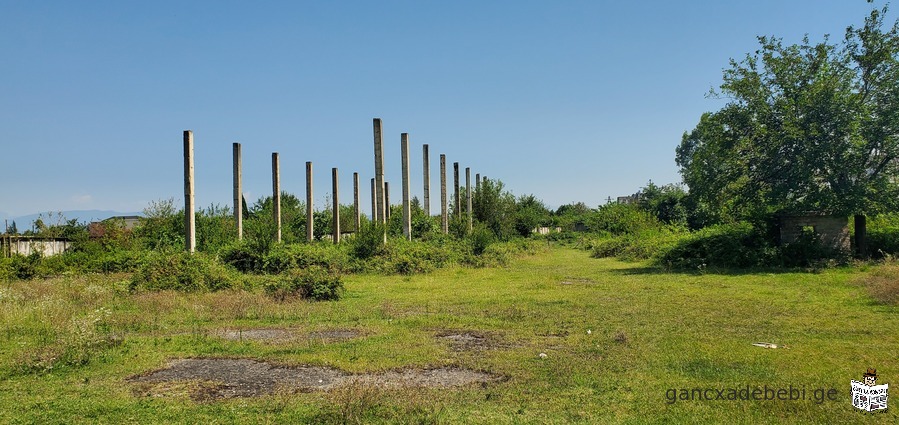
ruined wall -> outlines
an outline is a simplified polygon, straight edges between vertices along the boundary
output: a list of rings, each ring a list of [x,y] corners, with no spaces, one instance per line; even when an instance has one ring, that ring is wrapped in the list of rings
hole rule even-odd
[[[795,216],[784,216],[780,218],[780,240],[782,244],[794,242],[799,239],[803,232],[810,231],[814,231],[818,236],[824,245],[828,246],[848,252],[851,248],[849,231],[848,226],[848,218],[842,217],[823,215],[799,215]]]

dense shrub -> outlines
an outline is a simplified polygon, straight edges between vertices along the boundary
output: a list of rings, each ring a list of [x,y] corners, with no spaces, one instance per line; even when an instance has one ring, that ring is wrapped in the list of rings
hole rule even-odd
[[[349,259],[347,255],[347,249],[342,246],[327,242],[314,242],[316,243],[293,244],[289,245],[283,244],[275,245],[263,258],[262,271],[271,274],[277,274],[293,268],[303,268],[317,266],[338,271],[346,269]]]
[[[266,292],[277,299],[282,300],[292,297],[297,297],[314,300],[338,300],[344,291],[344,286],[338,272],[323,266],[314,265],[304,268],[292,268],[276,278],[267,282],[264,286]]]
[[[166,252],[158,253],[148,253],[141,265],[133,275],[129,286],[131,290],[141,289],[148,290],[213,291],[238,286],[242,281],[241,277],[221,263],[216,257],[201,253],[190,254],[185,252]]]
[[[595,211],[589,214],[587,218],[587,226],[591,232],[606,232],[616,235],[636,233],[646,229],[661,228],[662,224],[655,216],[633,204],[624,204],[614,203],[601,206]]]
[[[384,224],[368,221],[363,223],[361,229],[354,236],[350,242],[351,250],[354,257],[358,259],[364,260],[383,253],[385,249],[384,238],[385,229]]]
[[[475,227],[474,225],[472,232],[468,235],[467,240],[470,245],[471,252],[475,255],[478,256],[483,254],[490,244],[494,242],[494,234],[485,226],[479,223]]]
[[[680,240],[671,248],[660,256],[661,263],[670,267],[692,269],[710,267],[728,267],[743,268],[767,265],[773,254],[772,249],[759,232],[748,223],[733,224],[712,226],[695,232],[691,235]]]
[[[867,232],[869,252],[877,256],[895,255],[899,254],[899,215],[895,214],[884,214],[870,219],[867,228]]]
[[[596,258],[615,257],[630,261],[647,259],[659,256],[675,245],[686,233],[676,227],[666,227],[662,228],[648,228],[640,230],[635,233],[630,233],[598,239],[592,243],[592,256]]]

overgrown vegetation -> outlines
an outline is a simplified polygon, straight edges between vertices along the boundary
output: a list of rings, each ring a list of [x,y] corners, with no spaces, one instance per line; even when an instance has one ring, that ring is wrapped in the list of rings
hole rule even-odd
[[[479,267],[505,265],[512,256],[533,251],[535,244],[517,240],[533,231],[530,226],[548,221],[549,211],[532,195],[517,200],[502,188],[502,182],[485,182],[478,194],[472,194],[478,199],[479,211],[487,222],[475,219],[474,231],[469,231],[467,220],[457,217],[455,204],[450,235],[440,231],[439,219],[424,212],[416,198],[412,203],[413,241],[403,238],[400,206],[393,206],[387,225],[374,223],[363,216],[361,228],[356,231],[352,206],[341,205],[341,229],[351,231],[342,244],[334,244],[323,236],[332,233],[331,212],[327,209],[314,212],[315,241],[306,241],[306,206],[298,198],[288,193],[281,193],[282,242],[275,243],[271,198],[263,198],[241,211],[244,222],[244,238],[237,241],[233,213],[229,208],[214,205],[196,212],[197,253],[184,253],[184,212],[177,209],[173,199],[151,202],[136,228],[128,228],[122,220],[110,220],[89,225],[59,218],[54,225],[40,219],[34,236],[54,237],[65,235],[75,246],[63,255],[44,257],[38,254],[0,259],[0,280],[43,278],[64,274],[132,272],[130,288],[134,290],[216,291],[225,289],[261,287],[279,298],[294,296],[313,299],[331,300],[339,298],[342,288],[340,275],[350,273],[417,274],[452,265]]]

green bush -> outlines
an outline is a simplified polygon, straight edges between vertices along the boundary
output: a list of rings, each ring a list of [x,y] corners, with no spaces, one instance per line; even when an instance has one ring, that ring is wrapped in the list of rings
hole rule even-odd
[[[129,286],[131,290],[141,289],[146,290],[212,291],[238,286],[241,282],[240,277],[230,270],[215,257],[200,253],[190,254],[186,252],[168,252],[158,253],[154,252],[148,254],[133,276]]]
[[[885,214],[871,218],[868,223],[867,232],[869,252],[877,256],[884,256],[888,255],[893,256],[899,254],[899,215],[895,214]]]
[[[710,226],[678,241],[669,249],[660,255],[659,260],[662,264],[675,268],[692,269],[711,267],[724,267],[745,268],[766,265],[770,265],[776,253],[774,249],[765,239],[760,231],[747,223]]]
[[[676,227],[666,227],[662,228],[648,228],[640,230],[635,233],[627,233],[617,236],[612,236],[592,241],[592,256],[596,258],[615,257],[628,261],[643,260],[660,256],[684,237],[685,232]]]
[[[284,300],[293,297],[322,301],[329,300],[338,300],[345,289],[338,272],[328,268],[315,265],[304,268],[292,268],[275,279],[271,280],[264,285],[265,292],[277,299]]]
[[[293,268],[306,268],[312,266],[318,266],[339,271],[346,269],[348,261],[346,250],[343,246],[334,244],[330,242],[313,242],[315,243],[293,244],[289,245],[283,244],[276,245],[263,259],[262,271],[271,274],[278,274]]]
[[[474,255],[479,256],[483,254],[490,244],[494,242],[494,234],[484,225],[480,223],[474,226],[472,231],[466,239],[470,245],[470,249]]]
[[[367,221],[362,223],[360,231],[356,232],[350,243],[352,255],[356,258],[364,260],[375,256],[381,254],[385,251],[384,236],[385,228],[383,224],[375,222]]]
[[[586,225],[591,232],[607,232],[613,235],[630,234],[636,233],[648,229],[657,229],[662,227],[662,223],[654,216],[650,213],[641,209],[636,204],[626,204],[612,203],[600,207],[587,216]]]

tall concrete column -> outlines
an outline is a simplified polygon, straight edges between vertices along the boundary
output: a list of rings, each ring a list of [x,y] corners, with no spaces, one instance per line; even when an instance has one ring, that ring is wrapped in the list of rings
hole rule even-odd
[[[429,157],[429,145],[424,143],[423,148],[423,209],[426,215],[430,218],[430,180]]]
[[[453,191],[454,189],[455,215],[457,218],[461,218],[461,214],[462,208],[461,209],[460,185],[459,165],[458,161],[453,163],[454,179],[454,184]]]
[[[447,199],[446,170],[446,158],[445,154],[440,154],[440,176],[441,198],[441,220],[442,230],[444,234],[448,233],[448,222]]]
[[[371,180],[371,210],[372,208],[371,219],[372,223],[377,222],[377,218],[376,210],[377,206],[376,201],[376,197],[377,193],[375,180],[373,177]]]
[[[282,228],[281,223],[280,195],[280,178],[279,155],[276,151],[272,155],[272,164],[273,200],[273,213],[275,225],[275,232],[274,239],[276,243],[282,242],[281,241]]]
[[[341,233],[340,228],[340,213],[339,215],[340,208],[338,194],[338,168],[332,168],[332,199],[333,197],[332,216],[333,243],[338,244],[340,240]]]
[[[466,166],[465,171],[466,192],[467,202],[467,206],[466,211],[468,218],[468,230],[471,231],[473,227],[472,201],[472,197],[470,173],[470,168]]]
[[[384,184],[383,156],[382,131],[382,122],[380,118],[373,118],[373,124],[375,163],[375,176],[377,192],[376,197],[376,220],[386,224]]]
[[[307,222],[306,231],[307,241],[312,242],[314,239],[314,211],[313,188],[313,163],[310,161],[306,161],[306,212]]]
[[[196,247],[195,232],[195,203],[194,180],[194,144],[192,131],[186,129],[183,133],[184,157],[184,181],[185,207],[185,246],[187,251],[191,253],[195,252]]]
[[[354,203],[355,225],[354,232],[357,233],[361,230],[361,218],[360,199],[359,176],[358,172],[353,172],[354,192]]]
[[[412,236],[411,231],[411,216],[410,193],[410,165],[408,135],[407,133],[401,133],[401,145],[402,167],[402,198],[403,228],[403,235],[407,240],[411,240]]]
[[[474,203],[475,205],[479,205],[480,194],[481,184],[481,177],[479,173],[476,174],[475,183],[475,188],[474,197],[475,195]]]
[[[390,218],[391,214],[390,204],[389,189],[389,183],[384,181],[383,194],[384,192],[385,211],[383,216],[384,218],[384,223],[388,222]],[[386,233],[385,236],[386,238]]]
[[[235,142],[233,145],[233,201],[234,215],[236,226],[238,240],[242,240],[243,229],[242,212],[242,168],[241,147],[240,143]]]

